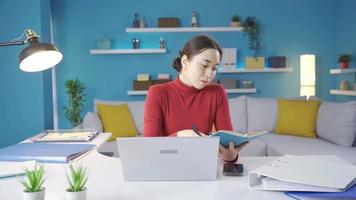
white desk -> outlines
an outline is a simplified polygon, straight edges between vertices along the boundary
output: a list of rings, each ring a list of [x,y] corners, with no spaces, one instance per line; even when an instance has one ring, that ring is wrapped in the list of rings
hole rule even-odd
[[[291,199],[280,192],[257,191],[249,189],[247,181],[247,172],[266,163],[274,159],[271,157],[242,157],[238,160],[243,163],[245,168],[245,175],[242,177],[226,177],[221,174],[221,168],[217,181],[176,181],[166,182],[162,181],[156,182],[125,182],[122,175],[120,159],[104,156],[94,151],[78,161],[88,167],[89,177],[88,183],[87,200],[115,200],[119,199],[126,200],[183,200],[197,199],[212,200],[237,200],[249,200],[253,199],[260,200],[274,200]],[[44,184],[46,188],[46,200],[61,200],[65,199],[64,189],[68,187],[65,175],[65,170],[68,164],[45,164],[46,175],[46,180]],[[0,180],[0,199],[22,200],[22,185],[15,179],[8,179],[6,180]]]

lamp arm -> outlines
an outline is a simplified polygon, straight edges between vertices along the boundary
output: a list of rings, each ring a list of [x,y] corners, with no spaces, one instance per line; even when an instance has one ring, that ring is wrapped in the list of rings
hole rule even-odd
[[[11,41],[9,42],[2,42],[1,41],[0,46],[10,46],[17,45],[21,45],[25,44],[25,41]]]

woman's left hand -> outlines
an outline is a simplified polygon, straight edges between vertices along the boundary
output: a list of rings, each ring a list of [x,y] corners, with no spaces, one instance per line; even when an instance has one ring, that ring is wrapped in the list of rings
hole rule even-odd
[[[247,142],[240,144],[242,145],[236,146],[235,146],[233,142],[229,142],[229,146],[226,148],[222,145],[220,143],[219,150],[222,156],[225,161],[230,161],[235,160],[242,148],[246,146],[249,143]]]

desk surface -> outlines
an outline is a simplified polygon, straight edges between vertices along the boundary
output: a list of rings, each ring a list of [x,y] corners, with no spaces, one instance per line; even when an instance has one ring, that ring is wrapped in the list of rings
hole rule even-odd
[[[245,174],[243,177],[226,177],[221,174],[222,169],[220,167],[218,181],[180,181],[136,182],[125,182],[122,175],[120,159],[104,156],[94,151],[77,162],[82,164],[88,167],[89,177],[87,184],[87,200],[115,200],[113,199],[138,200],[142,199],[149,200],[201,199],[208,200],[215,200],[219,199],[230,200],[234,199],[245,200],[249,199],[268,200],[272,199],[276,200],[287,199],[291,199],[282,193],[278,192],[257,191],[253,190],[248,187],[247,176],[248,171],[260,166],[274,159],[273,157],[242,157],[238,160],[244,164]],[[46,175],[46,180],[44,184],[46,188],[46,200],[61,200],[65,199],[65,195],[64,191],[67,186],[65,172],[68,168],[68,164],[45,164]],[[4,199],[21,200],[23,188],[16,178],[0,180],[0,199]]]

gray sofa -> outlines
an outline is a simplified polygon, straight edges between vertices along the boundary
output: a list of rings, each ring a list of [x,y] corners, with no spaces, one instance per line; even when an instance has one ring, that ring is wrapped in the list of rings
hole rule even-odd
[[[275,134],[274,132],[276,128],[278,119],[278,99],[268,98],[254,98],[243,96],[229,99],[230,113],[234,129],[235,131],[246,132],[257,130],[265,130],[270,132],[250,142],[240,153],[241,156],[278,156],[286,154],[303,155],[335,155],[356,165],[356,148],[354,144],[356,132],[356,101],[340,103],[330,102],[322,102],[318,110],[317,123],[317,138],[311,138],[295,136]],[[134,120],[137,129],[139,133],[143,133],[143,119],[144,101],[132,101],[128,102],[95,100],[94,105],[97,103],[120,104],[127,103]],[[96,107],[93,112],[87,113],[82,124],[82,128],[93,128],[101,130],[102,128],[99,116],[96,113]],[[114,156],[119,156],[114,142],[108,142],[98,151],[105,152],[113,152]],[[301,99],[306,100],[302,96],[296,99]]]

